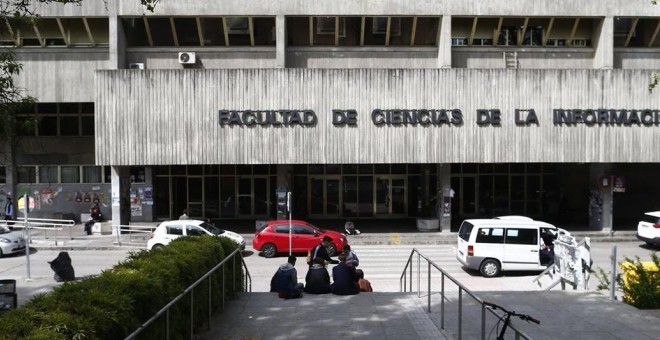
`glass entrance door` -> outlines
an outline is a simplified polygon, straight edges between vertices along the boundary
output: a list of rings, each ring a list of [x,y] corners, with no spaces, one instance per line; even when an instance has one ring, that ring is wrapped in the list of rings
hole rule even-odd
[[[188,216],[192,218],[200,218],[204,217],[203,186],[204,181],[202,177],[188,177],[187,186],[187,202]]]
[[[267,176],[245,176],[238,179],[238,191],[237,195],[238,209],[238,213],[239,217],[268,217],[270,204],[269,203],[269,182]]]
[[[310,216],[315,217],[322,217],[326,218],[331,217],[339,217],[341,209],[340,208],[341,199],[340,188],[340,178],[337,176],[325,176],[321,177],[310,177],[308,186],[310,194],[309,197],[309,208]]]
[[[407,213],[407,205],[406,180],[405,176],[384,176],[376,178],[374,185],[374,199],[375,215],[378,217],[388,217],[405,216]]]
[[[477,216],[477,206],[476,199],[477,195],[476,176],[464,176],[455,178],[455,179],[459,181],[459,193],[455,196],[453,204],[458,203],[458,214],[461,219],[469,218]]]

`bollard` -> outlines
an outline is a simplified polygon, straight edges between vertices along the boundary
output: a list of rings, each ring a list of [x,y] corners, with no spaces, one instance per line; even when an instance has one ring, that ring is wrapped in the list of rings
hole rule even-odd
[[[611,261],[611,265],[610,290],[610,299],[612,300],[616,300],[615,292],[616,282],[617,261],[616,260],[617,246],[613,244],[610,257]]]

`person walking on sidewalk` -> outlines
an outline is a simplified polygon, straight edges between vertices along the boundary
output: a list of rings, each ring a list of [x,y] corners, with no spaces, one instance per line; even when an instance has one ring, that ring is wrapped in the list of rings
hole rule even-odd
[[[13,220],[14,212],[14,207],[11,196],[6,196],[6,202],[4,210],[5,218],[6,222],[7,221]],[[8,222],[6,223],[10,230],[14,228],[10,226],[13,225],[13,222]]]

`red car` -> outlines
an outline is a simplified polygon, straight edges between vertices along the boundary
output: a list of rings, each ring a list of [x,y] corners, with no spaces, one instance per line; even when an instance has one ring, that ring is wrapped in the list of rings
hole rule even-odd
[[[293,220],[291,223],[291,236],[292,252],[305,252],[320,243],[324,236],[329,236],[333,240],[331,246],[327,249],[330,257],[337,253],[337,249],[341,249],[344,245],[348,244],[346,236],[341,233],[333,231],[321,229],[307,222],[299,220]],[[265,258],[271,258],[280,252],[283,253],[289,253],[289,220],[272,220],[261,225],[255,233],[252,245],[256,251],[261,251]]]

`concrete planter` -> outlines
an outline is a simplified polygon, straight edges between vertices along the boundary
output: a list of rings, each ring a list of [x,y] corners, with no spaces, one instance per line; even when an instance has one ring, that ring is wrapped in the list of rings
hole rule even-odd
[[[430,218],[428,219],[417,219],[416,221],[417,229],[420,231],[427,231],[425,232],[434,231],[438,231],[439,229],[439,220]]]

